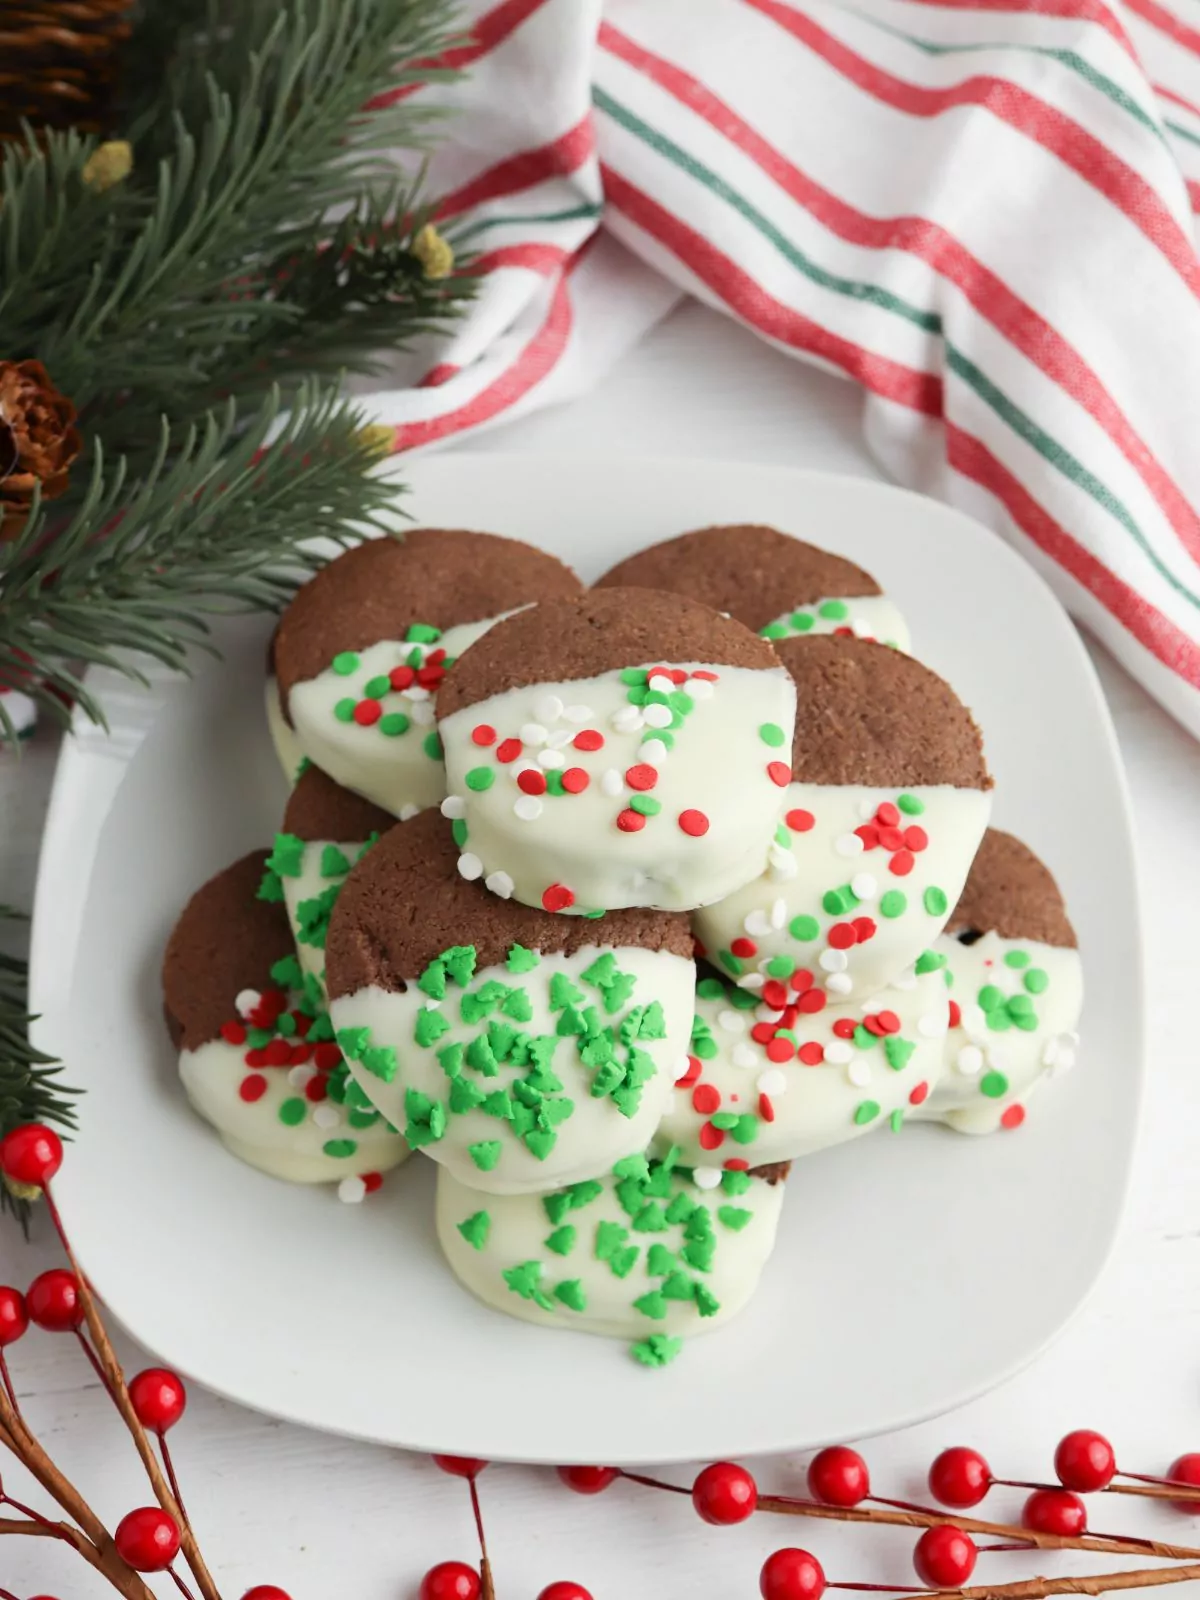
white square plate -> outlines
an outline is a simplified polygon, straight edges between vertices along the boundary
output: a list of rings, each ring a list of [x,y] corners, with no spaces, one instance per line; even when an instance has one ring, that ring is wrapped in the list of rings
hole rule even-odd
[[[442,1266],[432,1231],[432,1168],[416,1157],[364,1206],[339,1205],[331,1190],[290,1188],[236,1163],[185,1104],[162,1021],[158,974],[163,943],[184,900],[201,881],[247,849],[270,842],[285,794],[264,729],[262,684],[267,618],[222,627],[223,662],[199,659],[193,680],[164,677],[149,694],[93,672],[113,725],[110,738],[81,723],[62,753],[46,830],[36,907],[32,972],[37,1044],[67,1061],[70,1080],[86,1089],[79,1135],[56,1186],[83,1265],[115,1316],[161,1359],[236,1401],[293,1421],[400,1446],[512,1460],[645,1462],[772,1452],[898,1427],[961,1403],[1028,1363],[1076,1312],[1099,1276],[1116,1234],[1130,1170],[1143,1071],[1141,953],[1129,814],[1112,728],[1090,663],[1073,628],[1041,579],[1000,541],[956,511],[885,486],[774,468],[698,461],[550,459],[463,454],[405,464],[406,508],[420,523],[485,528],[544,544],[589,577],[638,547],[693,526],[722,521],[768,521],[850,556],[874,572],[908,615],[918,655],[950,680],[981,721],[997,786],[995,821],[1027,839],[1057,873],[1081,937],[1088,991],[1081,1068],[1040,1095],[1020,1132],[973,1140],[933,1126],[880,1132],[797,1165],[790,1180],[779,1244],[755,1303],[730,1327],[691,1342],[669,1370],[645,1371],[611,1341],[533,1328],[478,1306]]]

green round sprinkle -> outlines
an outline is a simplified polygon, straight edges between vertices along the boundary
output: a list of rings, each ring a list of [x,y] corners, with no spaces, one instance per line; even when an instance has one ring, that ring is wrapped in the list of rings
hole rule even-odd
[[[1030,959],[1028,952],[1021,950],[1011,950],[1005,954],[1004,961],[1007,966],[1019,969],[1029,965]]]
[[[826,620],[840,621],[845,620],[849,613],[849,606],[842,600],[826,600],[819,608],[819,615]]]
[[[812,630],[815,625],[815,618],[811,613],[804,611],[797,611],[792,614],[790,621],[792,628],[799,632],[804,633]]]
[[[694,710],[695,704],[693,698],[682,689],[675,689],[669,696],[669,703],[673,710],[685,717]]]
[[[408,716],[400,711],[384,714],[378,725],[379,731],[387,737],[396,737],[406,733],[410,725],[410,720]]]
[[[282,1102],[278,1111],[279,1120],[287,1126],[295,1126],[304,1121],[307,1113],[306,1101],[298,1097],[290,1097]]]
[[[767,972],[770,977],[780,980],[789,979],[796,967],[795,961],[787,955],[779,955],[770,959],[767,965]]]
[[[697,984],[696,992],[698,997],[711,1000],[718,1000],[724,997],[725,988],[721,980],[715,977],[703,977]]]
[[[1033,1015],[1034,1011],[1033,1001],[1028,994],[1020,993],[1010,998],[1007,1003],[1007,1010],[1014,1019],[1020,1017]]]
[[[440,761],[443,753],[440,737],[435,730],[425,736],[422,747],[425,753],[430,759]]]
[[[755,1009],[759,1002],[758,998],[752,991],[741,988],[735,988],[728,994],[727,999],[732,1008],[738,1010],[750,1010]]]
[[[910,793],[902,793],[897,798],[896,802],[899,809],[907,815],[921,815],[925,809],[924,802],[916,796]]]
[[[468,838],[468,826],[465,818],[457,818],[452,821],[452,836],[456,845],[461,849],[465,846]]]
[[[349,723],[353,721],[354,711],[356,702],[350,698],[343,698],[336,703],[334,709],[334,715],[340,722]]]
[[[649,675],[645,669],[631,668],[621,670],[620,677],[621,682],[630,686],[641,686],[646,684]]]
[[[655,816],[662,810],[662,803],[653,797],[645,794],[635,794],[630,798],[629,805],[631,810],[646,816]]]
[[[879,903],[879,909],[882,916],[891,919],[901,916],[907,908],[907,898],[901,890],[888,890],[881,897]]]
[[[820,929],[817,919],[809,915],[801,914],[792,919],[789,925],[789,934],[799,942],[810,942],[818,937]]]
[[[1007,1091],[1009,1086],[1008,1080],[1004,1074],[994,1070],[986,1073],[980,1081],[980,1090],[986,1096],[994,1099],[1002,1097]]]
[[[441,637],[441,630],[433,625],[419,623],[412,623],[408,628],[405,642],[434,643]]]
[[[774,837],[776,843],[785,849],[791,848],[791,836],[790,832],[783,824],[777,826]]]
[[[735,976],[740,976],[744,970],[742,961],[729,950],[720,950],[718,954],[718,958],[723,966]]]
[[[1006,999],[998,987],[989,984],[981,987],[977,997],[978,1003],[985,1012],[994,1011],[1003,1008]]]
[[[468,788],[477,792],[485,791],[491,787],[495,780],[495,774],[493,768],[480,766],[469,770],[465,777],[465,782]]]
[[[930,916],[942,916],[948,908],[948,900],[944,891],[939,887],[930,885],[924,892],[923,901],[925,909]]]
[[[323,1146],[323,1152],[333,1158],[349,1158],[357,1152],[357,1142],[351,1139],[342,1138],[327,1141]]]
[[[1025,989],[1033,994],[1039,994],[1045,991],[1049,983],[1049,975],[1041,968],[1031,968],[1024,974],[1023,981]]]
[[[880,1113],[881,1109],[880,1104],[872,1100],[867,1100],[860,1103],[856,1109],[853,1118],[855,1125],[862,1126],[874,1120]]]
[[[640,742],[644,744],[654,740],[662,743],[665,749],[671,751],[674,747],[674,737],[667,729],[651,729],[643,733]]]
[[[369,679],[363,692],[367,697],[379,699],[391,691],[390,678],[386,675],[379,675]]]
[[[356,653],[347,651],[337,654],[334,658],[332,664],[333,671],[338,675],[345,676],[353,674],[359,667],[360,658]]]
[[[779,623],[772,623],[760,629],[760,636],[767,639],[772,640],[783,638],[787,636],[787,628],[785,624]]]
[[[777,748],[783,745],[785,741],[785,732],[779,725],[772,723],[765,723],[760,725],[758,731],[760,739],[770,747]]]
[[[826,913],[836,916],[841,915],[850,909],[851,902],[842,890],[832,889],[825,893],[822,899],[822,906]]]
[[[557,769],[551,769],[546,772],[547,793],[557,796],[563,796],[566,792],[563,782],[563,772]]]

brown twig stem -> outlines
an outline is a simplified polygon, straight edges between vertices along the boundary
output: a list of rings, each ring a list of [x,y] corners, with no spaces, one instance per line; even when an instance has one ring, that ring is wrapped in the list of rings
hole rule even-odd
[[[3,1386],[5,1393],[14,1413],[19,1417],[21,1413],[19,1404],[5,1355],[2,1348],[0,1350],[0,1382]]]
[[[102,1575],[125,1600],[155,1600],[154,1596],[139,1575],[117,1557],[115,1563],[76,1528],[64,1523],[53,1524],[0,1518],[0,1536],[7,1535],[58,1539],[71,1545],[87,1563]]]
[[[953,1590],[925,1591],[921,1600],[1042,1600],[1046,1597],[1059,1594],[1097,1595],[1114,1591],[1200,1580],[1200,1563],[1166,1568],[1145,1569],[1085,1576],[1038,1577],[1009,1584],[977,1586]]]
[[[1191,1499],[1197,1501],[1196,1509],[1200,1512],[1200,1487],[1181,1483],[1177,1485],[1171,1484],[1170,1480],[1157,1480],[1150,1482],[1143,1480],[1135,1483],[1110,1483],[1104,1492],[1113,1494],[1172,1500],[1180,1500]]]

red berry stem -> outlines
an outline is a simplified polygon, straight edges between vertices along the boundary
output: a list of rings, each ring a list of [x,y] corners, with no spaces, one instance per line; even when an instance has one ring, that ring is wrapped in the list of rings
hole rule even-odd
[[[17,1501],[5,1493],[0,1496],[0,1504],[8,1505],[32,1521],[41,1525],[57,1536],[57,1530],[55,1524],[35,1510]]]
[[[629,1481],[642,1486],[681,1495],[690,1496],[692,1492],[690,1488],[669,1483],[623,1469],[618,1469],[620,1476]]]
[[[173,1566],[167,1569],[168,1574],[172,1579],[179,1590],[186,1600],[195,1600],[195,1596],[182,1577]]]
[[[84,1354],[113,1403],[117,1404],[117,1398],[111,1381],[95,1352],[82,1330],[77,1328],[73,1330],[76,1338]]]
[[[467,1481],[481,1552],[480,1573],[480,1600],[495,1600],[494,1585],[486,1543],[486,1539],[476,1475],[471,1475]]]
[[[169,1446],[164,1431],[156,1431],[157,1442],[172,1493],[182,1515],[183,1524],[190,1526],[190,1524],[180,1490]]]

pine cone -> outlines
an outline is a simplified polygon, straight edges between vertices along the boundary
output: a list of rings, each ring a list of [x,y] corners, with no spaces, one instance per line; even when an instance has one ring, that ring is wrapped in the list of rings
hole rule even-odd
[[[43,365],[35,359],[17,363],[0,361],[0,539],[15,539],[26,522],[35,487],[40,484],[43,500],[60,496],[68,486],[70,467],[79,454],[83,443],[75,424],[75,405],[55,389]]]

